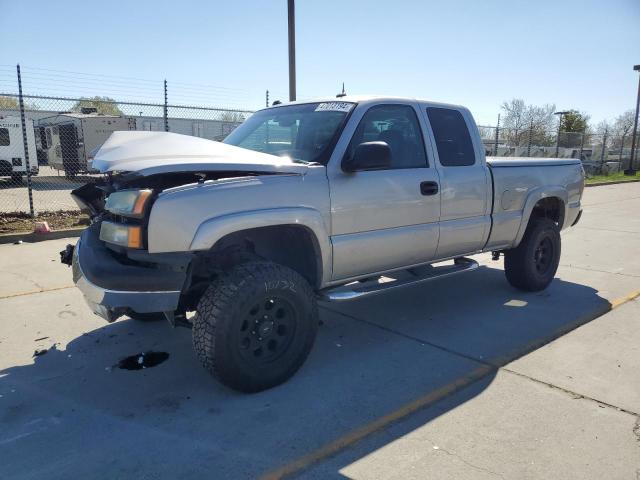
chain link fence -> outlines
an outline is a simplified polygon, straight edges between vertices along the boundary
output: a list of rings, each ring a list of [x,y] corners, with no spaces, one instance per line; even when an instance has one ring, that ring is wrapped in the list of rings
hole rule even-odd
[[[101,176],[92,166],[93,155],[114,131],[130,130],[147,131],[166,131],[221,141],[253,112],[249,110],[172,104],[168,102],[165,83],[165,101],[161,103],[107,100],[102,97],[72,97],[20,94],[20,84],[16,92],[0,93],[0,233],[10,231],[6,224],[22,220],[46,220],[54,228],[71,227],[73,223],[64,219],[77,219],[79,210],[69,193],[74,189]]]
[[[581,159],[586,176],[613,174],[630,168],[631,156],[632,135],[618,136],[607,133],[571,132],[549,131],[535,127],[524,129],[515,129],[493,126],[478,126],[487,156],[502,157],[565,158],[572,158]],[[636,151],[634,167],[638,169],[638,156]]]
[[[0,64],[0,234],[12,230],[5,227],[8,222],[22,221],[23,230],[31,230],[34,220],[47,220],[53,229],[73,226],[80,212],[69,194],[72,189],[101,176],[92,168],[93,155],[112,132],[122,130],[167,131],[221,141],[253,112],[242,108],[219,108],[200,105],[212,101],[222,105],[250,104],[239,90],[199,85],[162,83],[157,81],[30,68],[22,69]],[[632,135],[621,137],[603,133],[549,131],[536,125],[521,130],[498,126],[478,126],[486,154],[499,157],[553,157],[581,159],[587,175],[612,174],[630,167]],[[177,102],[170,103],[169,98],[175,98]],[[168,96],[168,85],[173,93]]]

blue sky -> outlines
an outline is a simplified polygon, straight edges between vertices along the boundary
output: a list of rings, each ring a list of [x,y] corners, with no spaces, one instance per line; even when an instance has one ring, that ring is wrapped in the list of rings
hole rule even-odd
[[[297,0],[297,67],[299,99],[336,94],[344,80],[348,93],[412,96],[467,105],[481,124],[494,123],[502,101],[517,97],[534,104],[554,103],[561,109],[577,108],[590,114],[593,120],[612,119],[623,111],[634,108],[638,76],[631,67],[640,62],[640,0],[473,1],[457,0],[442,2],[396,0],[392,2],[315,0]],[[287,68],[286,0],[180,1],[38,1],[0,0],[0,66],[0,91],[11,87],[11,66],[19,61],[32,76],[26,85],[35,90],[70,95],[96,90],[96,94],[148,98],[158,96],[156,80],[169,79],[171,100],[182,103],[236,105],[254,108],[262,107],[267,87],[275,98],[287,99]],[[43,69],[138,78],[128,89],[124,80],[38,70]]]

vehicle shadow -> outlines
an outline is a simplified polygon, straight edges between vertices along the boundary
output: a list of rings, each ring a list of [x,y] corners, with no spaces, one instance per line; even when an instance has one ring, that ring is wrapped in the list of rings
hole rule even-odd
[[[611,306],[592,288],[558,279],[543,293],[521,294],[507,285],[502,270],[482,267],[475,272],[343,305],[322,305],[322,325],[312,354],[299,372],[282,386],[254,395],[239,394],[215,382],[199,365],[191,349],[190,332],[184,329],[171,330],[164,322],[143,323],[127,319],[90,331],[33,359],[33,363],[0,370],[0,420],[4,428],[0,437],[5,475],[10,478],[63,477],[119,478],[140,475],[150,478],[199,478],[206,474],[218,478],[253,478],[279,468],[351,434],[392,412],[400,411],[419,398],[438,398],[437,392],[451,393],[473,383],[473,387],[439,402],[438,409],[418,410],[404,429],[398,429],[352,454],[361,457],[474,397],[490,384],[498,367],[588,321]],[[155,367],[134,371],[122,370],[114,366],[122,357],[150,350],[170,353],[169,359]],[[321,475],[339,478],[342,465]],[[71,307],[86,316],[87,308],[80,301]],[[347,451],[347,464],[354,460]]]

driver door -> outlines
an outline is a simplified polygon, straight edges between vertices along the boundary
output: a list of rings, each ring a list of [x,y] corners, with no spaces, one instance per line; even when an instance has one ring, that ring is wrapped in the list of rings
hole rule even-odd
[[[340,164],[331,164],[328,170],[331,199],[333,262],[333,280],[340,280],[428,262],[435,257],[439,234],[440,194],[438,173],[427,157],[423,133],[417,112],[412,104],[377,104],[368,108],[361,117],[344,152],[344,156],[352,155],[358,144],[371,141],[384,141],[389,145],[391,152],[391,164],[388,169],[347,173],[340,168]]]

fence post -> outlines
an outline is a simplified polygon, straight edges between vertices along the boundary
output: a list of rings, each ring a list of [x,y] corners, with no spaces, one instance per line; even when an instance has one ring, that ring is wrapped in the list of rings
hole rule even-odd
[[[586,128],[585,128],[582,133],[581,143],[579,155],[579,158],[582,162],[583,160],[583,155],[584,145],[586,134]]]
[[[168,117],[168,104],[167,85],[167,81],[165,78],[164,83],[164,128],[165,132],[169,132]]]
[[[17,63],[17,75],[19,94],[19,106],[20,110],[24,152],[27,177],[27,184],[30,214],[31,218],[35,218],[35,214],[33,201],[32,186],[31,170],[28,146],[27,134],[22,87],[20,65]]]
[[[605,154],[606,146],[608,131],[608,127],[605,127],[605,131],[604,131],[602,147],[601,152],[601,171],[604,164],[605,160]]]
[[[624,139],[625,135],[622,135],[621,140],[621,144],[619,154],[619,164],[620,164],[619,168],[623,169],[623,160],[622,162],[624,143]],[[632,166],[628,167],[631,168],[631,167]]]
[[[533,118],[530,123],[530,126],[528,134],[528,140],[527,153],[527,157],[530,157],[531,148],[532,140],[533,120]]]
[[[500,114],[498,114],[498,118],[496,128],[495,139],[494,152],[494,156],[497,156],[498,148],[499,135],[500,121]]]
[[[268,109],[269,105],[269,91],[267,88],[266,93],[265,99],[266,101],[266,106]]]

